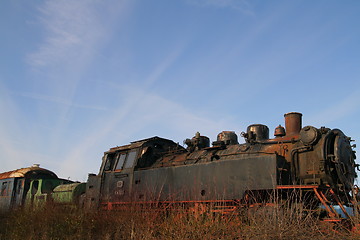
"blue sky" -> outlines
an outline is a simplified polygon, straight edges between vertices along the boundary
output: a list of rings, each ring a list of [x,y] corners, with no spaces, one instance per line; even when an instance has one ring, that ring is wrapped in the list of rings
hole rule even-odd
[[[354,139],[360,140],[359,120],[360,116],[360,0],[339,1],[331,0],[300,1],[276,0],[272,1],[254,0],[156,0],[150,1],[128,0],[68,0],[26,1],[2,1],[0,9],[0,111],[0,150],[1,172],[28,166],[37,163],[56,172],[61,177],[85,181],[89,172],[98,172],[103,152],[111,147],[154,136],[169,138],[180,143],[199,131],[214,141],[218,133],[224,130],[245,131],[247,126],[254,123],[266,124],[272,133],[276,126],[283,123],[283,113],[294,111],[303,112],[303,125],[324,126],[341,129]]]

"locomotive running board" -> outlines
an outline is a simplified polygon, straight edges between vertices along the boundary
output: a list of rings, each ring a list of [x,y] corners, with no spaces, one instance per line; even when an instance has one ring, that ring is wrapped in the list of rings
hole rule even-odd
[[[212,209],[213,213],[214,212],[230,213],[235,211],[244,204],[241,204],[239,200],[196,200],[194,201],[157,201],[135,202],[106,202],[100,203],[101,209],[106,210],[119,210],[123,207],[127,207],[137,205],[146,205],[154,207],[160,207],[166,209],[173,205],[189,204],[193,204],[197,205],[202,204],[217,203],[221,204]],[[339,222],[344,219],[340,218],[331,201],[326,197],[325,192],[334,200],[335,205],[338,205],[346,217],[346,218],[351,219],[351,217],[339,199],[336,194],[330,187],[320,188],[316,185],[312,186],[300,185],[293,185],[289,186],[277,186],[274,190],[293,190],[297,189],[302,190],[308,190],[314,192],[315,196],[323,206],[327,213],[329,217],[322,220],[328,222]],[[248,207],[252,207],[254,205],[245,205]]]

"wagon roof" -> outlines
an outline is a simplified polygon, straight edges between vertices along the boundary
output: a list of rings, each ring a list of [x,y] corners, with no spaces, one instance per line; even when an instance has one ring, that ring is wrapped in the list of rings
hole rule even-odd
[[[0,179],[14,178],[25,177],[26,174],[33,171],[36,172],[41,173],[45,173],[57,178],[57,175],[51,171],[37,166],[30,166],[32,167],[23,168],[15,170],[2,173],[0,173]]]

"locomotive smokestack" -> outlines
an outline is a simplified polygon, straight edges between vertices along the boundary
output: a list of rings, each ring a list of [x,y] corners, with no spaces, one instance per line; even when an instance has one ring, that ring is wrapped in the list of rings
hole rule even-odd
[[[286,137],[287,136],[295,135],[299,134],[300,131],[302,127],[302,114],[297,112],[291,112],[284,114],[285,120]]]

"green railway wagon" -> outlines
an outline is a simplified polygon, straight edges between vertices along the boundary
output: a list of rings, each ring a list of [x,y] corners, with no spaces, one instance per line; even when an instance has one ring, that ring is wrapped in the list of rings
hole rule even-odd
[[[85,193],[86,187],[86,183],[72,183],[70,184],[60,185],[54,188],[52,195],[52,196],[54,203],[61,204],[72,204],[76,205],[80,204],[81,199],[80,201],[82,195]]]

